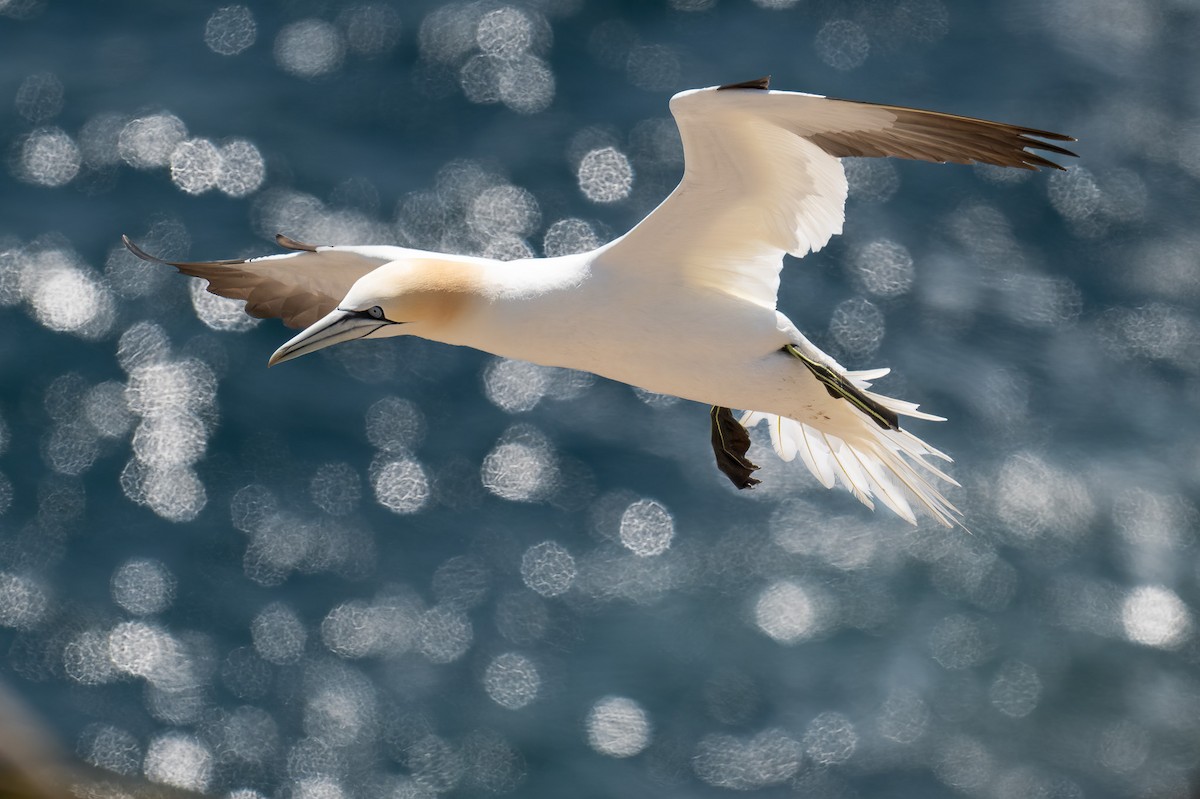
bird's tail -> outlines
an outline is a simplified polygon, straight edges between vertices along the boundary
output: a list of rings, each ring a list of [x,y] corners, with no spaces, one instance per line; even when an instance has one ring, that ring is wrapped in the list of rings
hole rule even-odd
[[[742,426],[751,427],[766,419],[775,452],[785,461],[792,461],[798,454],[809,469],[827,489],[839,482],[864,504],[873,509],[876,498],[910,523],[916,524],[912,500],[939,523],[948,527],[961,523],[959,510],[947,500],[932,480],[939,479],[958,487],[957,482],[928,460],[935,457],[950,462],[948,456],[905,430],[885,428],[863,415],[852,435],[836,436],[793,419],[763,412],[747,411],[740,420]],[[919,411],[917,405],[867,391],[871,381],[888,373],[887,368],[868,371],[846,372],[845,376],[871,400],[900,415],[928,420],[945,421],[940,417]]]

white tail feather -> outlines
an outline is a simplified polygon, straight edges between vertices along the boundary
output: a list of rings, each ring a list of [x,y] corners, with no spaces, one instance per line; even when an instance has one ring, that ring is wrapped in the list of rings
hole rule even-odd
[[[917,410],[920,407],[916,404],[872,392],[868,392],[872,398],[877,401],[886,408],[899,414],[930,421],[946,421],[945,418]],[[871,370],[849,371],[844,372],[845,377],[858,388],[865,391],[871,387],[871,381],[876,380],[889,374],[891,370],[885,367]],[[834,363],[835,368],[842,368]]]
[[[890,373],[890,368],[884,367],[870,370],[851,371],[845,372],[845,376],[860,389],[868,389],[871,385],[871,381],[879,379]]]
[[[782,423],[779,419],[775,419],[772,428],[772,443],[775,450],[781,459],[787,462],[793,460],[797,453],[800,442],[795,441],[792,437],[784,434],[781,428]]]
[[[800,429],[800,435],[804,443],[804,451],[807,455],[806,462],[825,488],[829,489],[833,488],[835,481],[834,462],[827,454],[827,448],[816,430],[802,425]]]
[[[751,427],[764,420],[768,421],[773,449],[784,461],[791,461],[798,454],[812,473],[828,489],[838,481],[866,506],[873,509],[876,498],[906,521],[917,524],[911,499],[941,525],[950,527],[958,522],[959,511],[928,478],[926,474],[957,486],[956,482],[925,458],[934,457],[950,461],[948,456],[905,430],[885,430],[863,415],[851,435],[837,436],[796,420],[768,413],[747,411],[740,420],[744,426]],[[873,398],[906,415],[937,419],[927,414],[913,413],[917,406],[872,394]],[[848,374],[865,389],[864,376],[876,377],[880,370]]]

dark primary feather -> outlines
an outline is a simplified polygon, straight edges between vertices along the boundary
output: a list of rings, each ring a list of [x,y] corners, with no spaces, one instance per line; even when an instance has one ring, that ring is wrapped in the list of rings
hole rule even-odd
[[[830,102],[876,107],[895,115],[891,127],[879,129],[831,131],[808,135],[808,139],[835,157],[876,157],[891,156],[918,160],[967,164],[976,162],[999,166],[1033,169],[1047,167],[1063,170],[1062,166],[1028,149],[1038,149],[1060,155],[1075,157],[1076,153],[1051,142],[1076,140],[1072,137],[1039,129],[944,113],[897,106],[829,98]]]
[[[296,252],[287,257],[218,260],[203,262],[171,262],[150,255],[124,235],[121,240],[133,254],[144,260],[173,266],[182,273],[208,281],[208,291],[219,296],[245,301],[247,314],[260,318],[279,318],[290,328],[305,328],[332,311],[355,280],[383,263],[386,259],[370,258],[343,250],[321,248],[296,241],[280,234],[276,237],[279,244]]]
[[[716,90],[745,89],[768,90],[771,77],[772,76],[768,75],[763,77],[747,81],[720,85]]]
[[[300,242],[281,233],[277,233],[275,237],[278,244],[286,249],[299,251],[303,251],[316,253],[318,251],[316,245],[309,244]]]

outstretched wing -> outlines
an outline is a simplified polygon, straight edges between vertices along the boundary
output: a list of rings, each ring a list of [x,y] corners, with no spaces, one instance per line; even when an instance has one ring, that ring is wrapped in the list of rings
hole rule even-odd
[[[176,267],[182,273],[207,280],[209,293],[245,301],[247,314],[261,318],[279,317],[291,328],[305,328],[334,309],[358,279],[382,265],[403,257],[408,251],[403,248],[386,246],[315,246],[298,242],[279,234],[277,243],[293,252],[254,258],[201,262],[169,262],[148,254],[125,236],[121,237],[125,246],[139,258]]]
[[[937,162],[982,163],[1028,169],[1060,166],[1029,149],[1065,155],[1075,155],[1052,141],[1073,141],[1071,137],[1030,128],[917,109],[842,100],[808,94],[767,90],[764,80],[688,91],[673,96],[670,105],[684,145],[685,167],[682,182],[662,204],[624,236],[608,246],[597,262],[611,268],[675,273],[687,282],[708,286],[774,309],[784,252],[799,257],[823,247],[842,228],[847,187],[841,156],[889,156]]]

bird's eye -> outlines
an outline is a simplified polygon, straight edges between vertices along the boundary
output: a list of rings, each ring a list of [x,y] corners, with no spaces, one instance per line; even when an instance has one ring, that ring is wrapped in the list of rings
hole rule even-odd
[[[367,312],[372,318],[377,319],[384,319],[384,312],[382,308],[378,305],[370,308]]]

